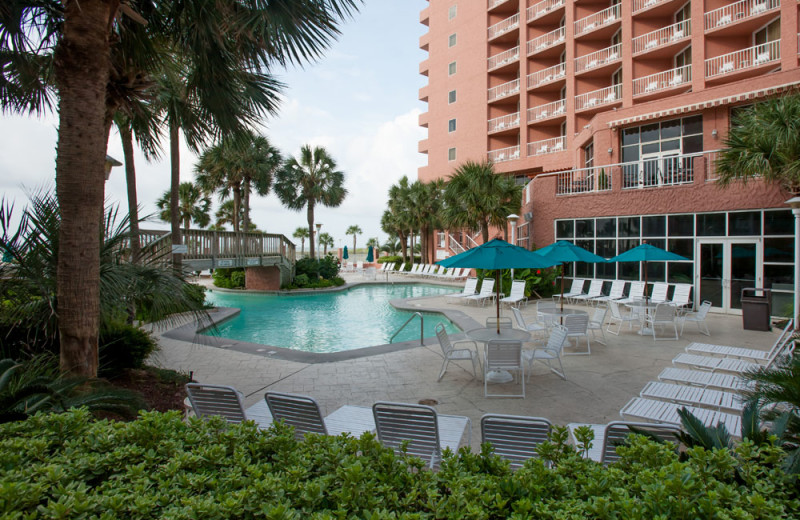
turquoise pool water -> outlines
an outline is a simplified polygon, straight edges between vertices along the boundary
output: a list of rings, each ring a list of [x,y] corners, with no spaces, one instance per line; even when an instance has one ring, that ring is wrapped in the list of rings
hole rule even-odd
[[[289,295],[233,293],[214,291],[207,293],[207,299],[213,306],[241,308],[241,314],[220,324],[217,333],[208,333],[226,338],[316,353],[336,352],[389,343],[390,338],[414,312],[394,309],[389,303],[390,299],[423,297],[457,292],[459,289],[430,285],[404,284],[358,286],[345,291]],[[424,313],[424,337],[434,337],[434,327],[439,323],[444,323],[449,333],[455,333],[459,331],[445,316],[437,313]],[[415,319],[393,341],[419,340],[419,322]]]

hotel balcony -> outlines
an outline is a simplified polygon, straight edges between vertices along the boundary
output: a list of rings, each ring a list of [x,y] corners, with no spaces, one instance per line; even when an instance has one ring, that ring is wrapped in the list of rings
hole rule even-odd
[[[429,33],[426,33],[419,37],[419,47],[421,50],[428,51],[429,49],[429,43],[430,37]]]
[[[566,63],[560,63],[560,64],[531,73],[527,77],[527,87],[529,90],[543,87],[546,85],[554,86],[554,90],[560,89],[560,81],[566,78]]]
[[[546,54],[560,54],[561,50],[561,45],[565,43],[565,27],[560,27],[560,28],[528,41],[527,44],[527,55],[530,56],[535,54],[544,55],[546,51],[550,50],[552,51]]]
[[[429,150],[429,144],[428,139],[423,139],[418,142],[418,153],[420,153],[427,154]]]
[[[565,117],[566,113],[566,104],[564,99],[549,103],[528,109],[527,114],[527,120],[528,124],[535,124],[540,122],[555,119],[553,118]]]
[[[767,19],[780,12],[780,0],[741,0],[741,1],[704,13],[704,24],[706,33],[729,36],[734,35],[749,35],[766,23]]]
[[[544,0],[527,8],[526,12],[527,18],[527,22],[530,23],[537,20],[544,22],[543,18],[549,15],[560,18],[561,14],[557,12],[559,9],[565,6],[566,2],[565,0]]]
[[[425,8],[420,12],[420,19],[419,19],[421,24],[427,26],[429,25],[430,8],[429,6]]]
[[[515,64],[519,62],[519,46],[502,52],[488,58],[488,71],[493,72],[508,69],[510,69],[512,64]]]
[[[586,111],[599,110],[603,107],[620,103],[622,102],[622,85],[618,84],[607,87],[579,95],[575,97],[575,111]]]
[[[726,81],[759,75],[763,73],[765,69],[770,69],[780,63],[780,39],[768,43],[755,46],[705,60],[705,76],[707,82]]]
[[[632,51],[634,58],[646,54],[648,58],[661,58],[675,55],[679,50],[679,48],[684,46],[683,42],[691,38],[691,20],[686,20],[633,38],[632,43]]]
[[[429,112],[425,111],[427,112],[421,112],[418,117],[418,126],[426,128],[428,128],[429,118]]]
[[[498,163],[506,161],[519,159],[520,155],[520,145],[504,148],[487,152],[487,159],[494,163]]]
[[[632,5],[632,16],[648,15],[648,17],[660,17],[665,16],[671,19],[673,15],[685,2],[685,0],[633,0]]]
[[[676,89],[684,91],[691,87],[692,71],[691,65],[685,66],[635,79],[633,82],[633,97],[638,101],[646,99],[653,99],[675,94]]]
[[[514,130],[519,128],[520,124],[520,112],[514,112],[516,113],[506,115],[491,119],[488,122],[488,134],[494,134]]]
[[[574,37],[578,38],[601,29],[606,28],[601,35],[599,32],[596,37],[600,38],[608,36],[609,38],[616,30],[616,26],[619,22],[621,18],[621,4],[617,4],[608,8],[583,18],[574,22]]]
[[[488,89],[488,102],[496,101],[512,97],[518,95],[520,90],[520,79],[515,79],[515,80],[502,84],[492,88]]]
[[[421,87],[418,92],[418,98],[419,100],[424,102],[428,102],[428,91],[429,85],[424,85],[426,86]]]
[[[487,5],[487,10],[491,12],[492,11],[506,11],[511,9],[516,10],[516,3],[509,0],[488,0]]]
[[[555,138],[527,143],[527,156],[537,156],[566,151],[566,136],[561,136]]]
[[[505,19],[500,22],[493,25],[488,28],[488,41],[516,40],[519,26],[519,14],[517,13],[508,18]]]
[[[419,63],[419,74],[426,76],[428,77],[430,60],[426,59]]]
[[[617,63],[621,62],[621,44],[617,44],[610,47],[576,58],[575,59],[575,74],[594,75],[609,75],[607,68]]]

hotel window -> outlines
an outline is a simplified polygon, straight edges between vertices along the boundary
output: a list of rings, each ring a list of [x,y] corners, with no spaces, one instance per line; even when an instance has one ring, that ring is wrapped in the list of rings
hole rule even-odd
[[[593,165],[594,151],[593,146],[593,142],[584,148],[584,168],[591,168]]]
[[[448,151],[448,161],[452,161],[456,160],[456,148],[449,148]]]
[[[448,64],[448,75],[453,75],[455,74],[457,70],[457,66],[455,61]]]
[[[678,68],[691,65],[692,63],[692,51],[691,46],[689,46],[679,53],[675,55],[674,61],[675,63],[675,68]]]
[[[664,152],[670,152],[680,154],[689,154],[703,152],[703,129],[702,116],[698,115],[685,118],[669,120],[636,127],[623,129],[621,137],[622,163],[638,162],[645,155]]]
[[[456,90],[452,90],[448,92],[448,103],[450,104],[455,103],[457,98],[456,94]]]
[[[777,18],[753,34],[753,41],[755,45],[761,45],[780,40],[781,36],[780,18]]]
[[[622,30],[620,29],[613,35],[610,41],[610,46],[613,46],[621,43],[622,41]]]
[[[449,7],[448,15],[448,19],[451,20],[455,18],[457,14],[457,5],[453,5]]]
[[[456,120],[455,118],[448,120],[448,132],[452,132],[456,131]]]
[[[454,33],[449,36],[448,46],[450,47],[454,47],[456,45],[457,41],[457,35]]]
[[[674,17],[675,23],[680,23],[691,19],[691,2],[687,2],[684,6],[675,13]]]

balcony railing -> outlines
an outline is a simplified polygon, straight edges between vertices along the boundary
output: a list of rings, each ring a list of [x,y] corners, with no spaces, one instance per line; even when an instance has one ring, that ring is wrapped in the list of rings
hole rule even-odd
[[[488,58],[488,69],[489,71],[519,60],[519,46],[502,52]]]
[[[621,19],[621,4],[615,5],[574,22],[574,31],[576,37],[588,32],[613,23]]]
[[[565,114],[566,110],[566,104],[564,99],[560,100],[528,109],[527,116],[527,120],[529,123],[561,116]]]
[[[544,0],[533,5],[527,8],[527,21],[530,22],[565,5],[565,0]]]
[[[560,64],[532,73],[527,76],[527,88],[529,89],[566,77],[566,63],[560,63]]]
[[[735,22],[760,15],[768,12],[780,9],[780,0],[741,0],[741,1],[710,11],[704,14],[704,20],[705,30],[708,31]]]
[[[622,178],[622,189],[635,189],[677,185],[693,183],[694,179],[694,163],[696,155],[675,155],[668,157],[661,157],[650,159],[645,159],[635,162],[623,164],[621,168]]]
[[[685,21],[677,23],[637,37],[633,38],[632,43],[632,53],[635,55],[643,52],[653,50],[691,37],[691,20],[685,20]]]
[[[519,127],[520,121],[519,112],[514,112],[516,113],[506,115],[491,119],[488,122],[488,132],[492,133]]]
[[[780,39],[770,42],[705,60],[705,74],[706,78],[711,78],[775,62],[780,60]]]
[[[648,9],[662,3],[664,3],[671,0],[633,0],[632,7],[632,13],[635,14],[643,10]]]
[[[488,39],[490,40],[515,29],[519,27],[519,15],[518,13],[498,23],[493,25],[488,28]]]
[[[617,44],[610,47],[579,57],[575,59],[575,73],[578,73],[589,70],[611,63],[616,62],[621,60],[621,44]]]
[[[564,42],[565,40],[565,27],[560,27],[560,28],[533,39],[527,42],[527,54],[531,54],[536,53]]]
[[[560,152],[566,150],[566,136],[562,136],[555,138],[532,142],[528,143],[527,148],[527,156],[536,156]]]
[[[490,10],[502,4],[511,1],[509,0],[488,0],[488,10]]]
[[[691,65],[685,66],[635,79],[633,82],[633,97],[641,95],[653,93],[678,87],[682,85],[691,83],[691,76],[692,70]]]
[[[520,153],[520,145],[509,147],[496,150],[488,151],[487,156],[488,160],[494,163],[497,163],[506,161],[519,159]]]
[[[599,166],[563,172],[556,173],[556,195],[566,195],[607,191],[612,190],[612,177],[610,168],[602,167]]]
[[[515,79],[515,80],[499,85],[488,90],[488,100],[489,102],[507,97],[519,93],[520,85],[520,79]]]
[[[617,84],[576,96],[575,99],[575,109],[576,111],[604,105],[616,103],[622,100],[622,84]]]

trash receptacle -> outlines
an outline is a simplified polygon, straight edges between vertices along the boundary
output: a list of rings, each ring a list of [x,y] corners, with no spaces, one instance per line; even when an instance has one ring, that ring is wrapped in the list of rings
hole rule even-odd
[[[762,288],[743,288],[741,297],[743,324],[744,330],[750,330],[767,331],[771,330],[770,324],[771,310],[771,290]]]

